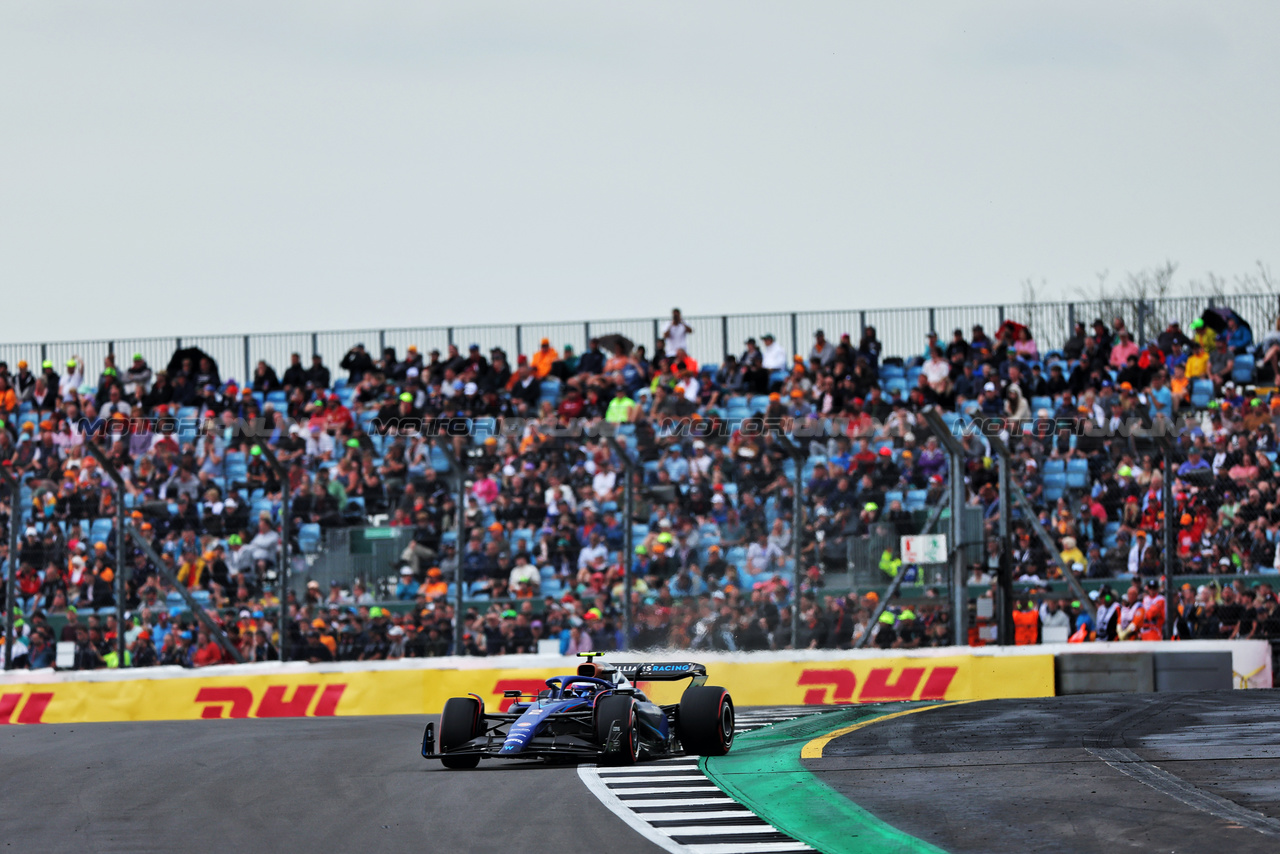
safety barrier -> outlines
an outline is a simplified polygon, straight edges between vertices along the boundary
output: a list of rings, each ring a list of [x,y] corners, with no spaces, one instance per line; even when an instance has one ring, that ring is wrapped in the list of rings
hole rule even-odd
[[[500,668],[487,659],[415,659],[374,663],[238,665],[205,672],[156,667],[141,678],[137,671],[52,672],[12,673],[0,680],[0,724],[414,714],[438,713],[448,698],[475,692],[492,708],[506,708],[505,690],[537,691],[548,677],[574,671],[575,659],[540,656],[513,656],[502,659]],[[710,683],[725,686],[740,706],[879,702],[909,700],[970,700],[1052,696],[1055,691],[1055,654],[1070,655],[1082,651],[1063,647],[986,648],[959,655],[952,649],[904,651],[809,651],[738,656],[702,653],[654,657],[620,654],[612,660],[697,660],[708,665]],[[1231,649],[1235,671],[1265,658],[1266,670],[1239,684],[1243,687],[1271,687],[1269,652],[1265,641],[1217,644],[1217,651]],[[685,682],[643,684],[644,689],[658,702],[676,702]],[[1134,651],[1136,644],[1092,645],[1091,653]],[[1168,644],[1164,653],[1193,646]]]
[[[410,660],[377,665],[247,665],[200,672],[164,668],[139,679],[137,673],[113,674],[47,673],[40,682],[0,683],[0,723],[61,723],[267,717],[339,716],[439,713],[448,698],[476,692],[492,708],[506,708],[505,690],[538,691],[548,677],[572,672],[577,660],[529,656],[504,658],[503,668],[473,666],[479,660]],[[843,654],[719,660],[719,656],[690,654],[708,665],[711,683],[726,687],[739,705],[816,704],[931,699],[978,699],[1053,695],[1053,656],[933,655],[859,656]],[[676,702],[685,683],[644,683],[643,688],[658,702]]]

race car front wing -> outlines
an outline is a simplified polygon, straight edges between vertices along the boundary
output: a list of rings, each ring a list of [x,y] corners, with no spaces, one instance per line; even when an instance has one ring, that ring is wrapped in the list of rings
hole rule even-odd
[[[519,753],[503,753],[502,748],[508,738],[506,728],[519,719],[518,715],[484,715],[485,730],[483,734],[447,751],[450,756],[478,755],[483,757],[514,759],[545,758],[594,759],[618,749],[621,739],[621,729],[615,724],[605,745],[596,744],[593,733],[593,722],[590,713],[569,712],[549,715],[539,734],[530,738]],[[435,722],[425,725],[421,756],[428,759],[440,758],[445,752],[436,752]]]

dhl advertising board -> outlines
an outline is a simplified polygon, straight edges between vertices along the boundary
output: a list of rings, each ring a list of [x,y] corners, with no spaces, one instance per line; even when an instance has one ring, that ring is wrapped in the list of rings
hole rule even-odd
[[[87,722],[415,714],[440,713],[447,698],[475,693],[492,709],[504,709],[513,701],[502,698],[505,691],[537,692],[549,677],[573,672],[577,662],[567,659],[562,666],[529,669],[421,668],[255,673],[248,675],[181,674],[172,678],[50,681],[37,684],[0,684],[0,724],[78,723]],[[813,661],[745,661],[708,663],[709,683],[726,687],[738,706],[860,703],[914,700],[958,700],[1053,696],[1054,666],[1051,654],[1010,657],[970,656]],[[642,688],[658,703],[676,702],[688,681],[640,683]]]

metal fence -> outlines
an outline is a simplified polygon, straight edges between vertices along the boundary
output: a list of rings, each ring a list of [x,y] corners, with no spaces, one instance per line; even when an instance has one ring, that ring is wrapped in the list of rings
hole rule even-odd
[[[318,353],[336,376],[342,356],[359,341],[376,358],[384,347],[394,347],[401,358],[411,344],[426,352],[456,344],[463,353],[474,342],[487,354],[491,347],[501,347],[512,357],[533,353],[544,337],[558,350],[569,344],[580,350],[591,338],[617,333],[646,346],[650,354],[665,318],[435,327],[422,327],[237,335],[209,335],[0,344],[0,359],[12,366],[21,359],[36,367],[47,358],[58,371],[73,355],[83,359],[90,377],[95,377],[106,356],[112,354],[123,369],[134,353],[141,353],[154,368],[165,366],[175,349],[198,346],[216,360],[223,379],[247,380],[258,360],[264,360],[280,374],[289,365],[291,353],[300,353],[306,366],[312,353]],[[819,328],[834,342],[847,332],[856,343],[867,326],[875,327],[885,355],[910,356],[922,354],[929,331],[936,331],[945,344],[954,329],[962,329],[967,337],[976,323],[991,332],[1008,318],[1029,326],[1042,351],[1060,348],[1069,336],[1074,322],[1122,317],[1141,342],[1163,330],[1169,318],[1177,317],[1185,326],[1215,301],[1210,297],[1187,296],[1140,300],[1117,298],[1085,301],[749,314],[704,315],[685,318],[693,329],[689,354],[703,364],[718,364],[727,353],[740,353],[747,338],[770,333],[791,352],[806,355]],[[1280,294],[1251,294],[1219,299],[1252,325],[1256,339],[1272,327],[1280,311]]]
[[[295,562],[290,578],[294,591],[300,595],[308,582],[314,580],[321,585],[322,591],[327,592],[330,582],[336,581],[345,587],[359,581],[375,598],[392,598],[397,577],[396,563],[412,537],[413,530],[409,528],[384,528],[371,532],[367,529],[353,528],[325,529],[318,553],[304,557]]]

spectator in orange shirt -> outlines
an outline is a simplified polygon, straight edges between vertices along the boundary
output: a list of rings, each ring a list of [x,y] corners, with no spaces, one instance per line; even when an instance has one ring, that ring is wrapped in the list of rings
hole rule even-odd
[[[1175,414],[1190,398],[1190,383],[1184,364],[1176,364],[1174,368],[1174,376],[1170,379],[1169,384],[1172,397],[1171,409]]]
[[[18,406],[18,402],[15,392],[11,386],[8,376],[4,375],[0,375],[0,418],[9,419]]]
[[[447,595],[448,591],[448,585],[443,579],[443,575],[442,570],[438,567],[432,567],[426,572],[427,580],[420,586],[420,591],[430,602],[438,597]]]
[[[540,348],[530,357],[530,363],[536,378],[542,380],[550,374],[553,364],[560,359],[558,352],[550,346],[549,339],[543,338],[540,342]]]

